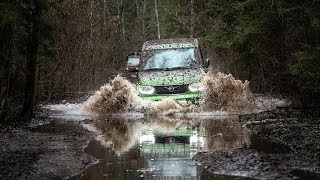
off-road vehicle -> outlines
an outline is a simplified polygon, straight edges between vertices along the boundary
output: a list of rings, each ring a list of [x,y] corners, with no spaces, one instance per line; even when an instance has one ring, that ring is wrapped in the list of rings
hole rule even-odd
[[[178,39],[165,39],[148,41],[144,43],[142,48],[138,76],[138,88],[139,96],[144,99],[155,100],[161,100],[165,98],[169,98],[177,100],[186,100],[194,102],[200,99],[203,88],[202,84],[200,82],[204,75],[204,68],[206,67],[207,63],[203,61],[197,39],[191,38],[180,38]]]

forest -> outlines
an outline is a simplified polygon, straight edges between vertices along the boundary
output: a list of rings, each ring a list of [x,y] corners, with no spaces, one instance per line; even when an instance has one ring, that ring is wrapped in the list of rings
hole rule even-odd
[[[109,80],[112,75],[123,72],[126,62],[126,57],[129,53],[141,49],[143,41],[160,38],[193,37],[198,39],[202,46],[203,56],[210,59],[211,71],[229,73],[238,79],[250,81],[250,87],[253,92],[282,96],[295,101],[298,107],[304,109],[311,108],[319,111],[320,107],[320,0],[294,0],[290,1],[282,0],[236,0],[232,1],[216,0],[80,0],[1,0],[0,5],[0,116],[1,124],[13,120],[23,120],[33,117],[34,111],[39,103],[54,102],[71,95],[94,91]]]

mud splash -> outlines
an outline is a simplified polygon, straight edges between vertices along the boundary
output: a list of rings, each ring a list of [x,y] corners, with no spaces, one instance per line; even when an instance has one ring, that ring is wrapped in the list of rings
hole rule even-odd
[[[118,75],[109,83],[103,86],[92,96],[84,103],[85,109],[91,112],[106,113],[129,112],[138,112],[159,113],[164,112],[168,113],[187,112],[201,112],[226,111],[230,112],[234,111],[239,112],[246,112],[256,110],[257,108],[255,97],[249,89],[249,82],[245,81],[244,83],[239,80],[237,80],[230,74],[228,75],[221,73],[214,75],[209,71],[204,77],[203,82],[204,88],[203,99],[198,106],[182,101],[177,101],[170,99],[165,99],[159,102],[155,102],[144,100],[138,97],[135,86],[129,82],[129,81]]]
[[[83,103],[85,110],[96,113],[107,113],[130,112],[142,112],[155,113],[164,112],[167,114],[178,112],[186,112],[190,110],[195,108],[195,106],[189,105],[187,107],[185,102],[178,103],[171,99],[165,99],[161,101],[155,102],[141,99],[137,95],[136,89],[134,85],[124,78],[119,75],[110,82],[101,87],[99,91],[96,91],[94,95],[90,97],[87,101]]]
[[[118,75],[109,83],[101,87],[99,91],[95,91],[97,92],[87,100],[84,104],[85,109],[91,112],[105,113],[118,112],[127,112],[133,109],[133,108],[136,104],[138,101],[137,93],[135,93],[135,89],[133,85],[127,80]]]
[[[243,82],[234,78],[231,74],[227,75],[219,72],[215,77],[211,72],[208,72],[204,78],[203,82],[205,89],[203,96],[203,101],[202,106],[204,110],[209,111],[215,110],[226,111],[236,111],[240,112],[247,111],[252,111],[257,109],[256,101],[254,95],[249,89],[249,82],[247,81]]]
[[[62,118],[66,120],[76,121],[80,121],[93,118],[94,117],[99,114],[86,111],[83,106],[83,104],[61,103],[63,104],[54,104],[42,106],[40,105],[41,108],[48,110],[50,110],[50,113],[48,113],[49,117],[54,118]]]

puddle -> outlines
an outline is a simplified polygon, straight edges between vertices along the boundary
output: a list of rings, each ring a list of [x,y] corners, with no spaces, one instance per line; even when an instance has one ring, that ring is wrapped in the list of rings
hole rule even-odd
[[[121,116],[100,116],[91,124],[83,125],[88,129],[98,132],[101,135],[94,140],[90,142],[85,152],[99,160],[99,162],[91,166],[80,174],[71,178],[75,180],[88,179],[173,179],[239,179],[239,177],[231,176],[221,176],[211,174],[195,163],[192,158],[197,152],[213,150],[231,149],[235,148],[246,147],[249,145],[250,137],[250,131],[240,124],[236,116],[198,118],[190,115],[187,117],[179,117],[175,118],[166,116],[144,117],[133,121],[127,118],[121,118]]]
[[[237,113],[233,113],[221,111],[205,112],[187,112],[171,111],[167,113],[129,112],[103,115],[95,114],[88,116],[84,109],[76,110],[76,114],[84,119],[79,122],[76,118],[70,118],[69,114],[72,115],[77,104],[73,105],[54,105],[55,111],[62,111],[62,121],[53,121],[34,130],[38,132],[47,132],[59,134],[66,131],[71,132],[78,128],[95,132],[99,135],[85,148],[85,153],[97,159],[97,163],[90,166],[81,173],[69,178],[74,180],[91,179],[206,179],[244,179],[250,177],[273,179],[278,177],[289,178],[314,178],[319,176],[309,172],[318,172],[318,166],[303,157],[296,156],[296,152],[280,140],[272,139],[254,134],[240,121]],[[193,158],[204,166],[197,165]],[[70,123],[71,126],[63,126]],[[264,101],[267,106],[268,102]]]

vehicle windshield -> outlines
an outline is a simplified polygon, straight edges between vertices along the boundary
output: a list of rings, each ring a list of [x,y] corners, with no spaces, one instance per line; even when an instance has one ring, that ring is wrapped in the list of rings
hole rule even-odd
[[[183,48],[179,49],[164,49],[151,51],[144,57],[145,61],[143,66],[143,70],[153,70],[164,69],[185,68],[195,66],[197,63],[195,55],[195,48]]]
[[[138,66],[139,64],[140,59],[137,57],[129,57],[128,60],[127,65],[130,66]]]

